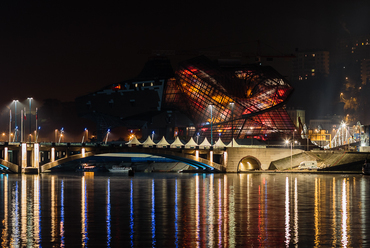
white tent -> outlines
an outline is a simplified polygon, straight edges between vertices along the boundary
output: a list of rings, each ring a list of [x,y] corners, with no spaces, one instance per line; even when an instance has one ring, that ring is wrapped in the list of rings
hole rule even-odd
[[[227,146],[228,147],[240,147],[240,145],[236,142],[234,138],[233,139]]]
[[[171,145],[172,148],[180,148],[184,145],[183,144],[180,140],[178,136],[177,136],[175,140]]]
[[[205,138],[201,144],[200,143],[199,147],[204,149],[208,147],[208,149],[211,145],[208,141],[206,137]]]
[[[150,136],[150,134],[147,139],[142,143],[144,147],[150,147],[155,145],[155,144],[152,140]]]
[[[193,139],[192,137],[191,137],[188,143],[185,144],[185,148],[194,148],[198,145],[197,144]]]
[[[220,137],[214,145],[214,147],[218,148],[222,148],[226,147],[226,146],[221,139]]]
[[[163,136],[161,140],[157,143],[157,147],[159,148],[168,147],[166,146],[170,145],[166,140],[164,136]]]
[[[130,146],[134,145],[138,146],[136,145],[141,145],[141,142],[138,141],[135,135],[130,141],[126,143],[126,144]]]

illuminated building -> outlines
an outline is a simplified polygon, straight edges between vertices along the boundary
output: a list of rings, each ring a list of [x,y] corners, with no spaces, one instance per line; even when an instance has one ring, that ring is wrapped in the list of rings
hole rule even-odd
[[[203,56],[180,63],[177,71],[172,75],[169,61],[161,57],[148,61],[140,75],[136,78],[109,86],[97,92],[76,99],[80,115],[95,120],[99,126],[107,125],[103,128],[113,128],[120,125],[129,128],[142,128],[143,136],[149,134],[154,130],[157,135],[172,138],[177,135],[188,137],[198,135],[209,138],[213,135],[215,142],[220,135],[224,141],[230,141],[232,137],[241,139],[253,137],[264,140],[278,137],[282,133],[291,133],[295,127],[285,109],[285,102],[288,96],[292,93],[293,89],[281,75],[269,66],[243,65],[234,61],[212,61]]]

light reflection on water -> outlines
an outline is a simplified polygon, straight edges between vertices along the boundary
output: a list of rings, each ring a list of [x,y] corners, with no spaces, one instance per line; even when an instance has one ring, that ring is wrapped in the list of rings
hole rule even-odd
[[[0,199],[1,247],[64,247],[77,246],[122,247],[126,246],[137,247],[190,247],[236,247],[245,246],[274,247],[307,246],[352,247],[369,245],[370,217],[368,213],[370,177],[359,175],[335,175],[266,173],[258,174],[137,174],[132,178],[122,175],[84,173],[86,174],[0,175]]]

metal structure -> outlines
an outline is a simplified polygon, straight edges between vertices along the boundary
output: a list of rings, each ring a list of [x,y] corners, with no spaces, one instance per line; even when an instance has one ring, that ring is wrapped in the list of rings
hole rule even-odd
[[[251,137],[265,140],[282,133],[290,133],[294,131],[295,127],[284,107],[285,101],[293,89],[285,79],[271,67],[255,65],[224,65],[213,62],[202,56],[181,63],[179,69],[176,73],[176,80],[171,82],[167,86],[165,94],[165,103],[181,109],[191,119],[202,136],[211,137],[217,134],[222,136],[224,140],[231,140],[232,137],[241,139]]]
[[[320,146],[326,149],[338,147],[351,144],[351,143],[355,143],[356,141],[353,136],[350,132],[349,126],[342,122],[335,135],[331,141],[331,144],[327,144],[324,146]],[[318,145],[320,144],[315,144]]]

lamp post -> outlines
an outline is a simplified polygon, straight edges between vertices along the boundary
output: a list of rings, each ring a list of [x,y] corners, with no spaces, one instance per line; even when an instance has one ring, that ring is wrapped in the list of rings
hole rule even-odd
[[[110,134],[110,129],[108,129],[107,132],[106,136],[105,145],[107,143],[109,132]]]
[[[197,143],[199,146],[199,135],[200,135],[198,131],[196,138],[197,136]]]
[[[62,127],[60,131],[59,143],[58,141],[59,144],[61,140],[61,136],[62,137],[64,132],[64,128]]]
[[[10,109],[9,122],[9,144],[11,141],[11,126],[12,118],[11,111]]]
[[[29,138],[29,142],[31,142],[31,103],[33,98],[31,97],[30,97],[26,99],[30,100],[29,101],[29,135],[30,133]]]
[[[288,145],[290,143],[291,151],[291,171],[292,169],[292,144],[293,142],[289,142],[289,140],[287,140],[284,142]]]
[[[232,107],[232,122],[231,120],[232,127],[231,132],[232,130],[232,142],[231,140],[232,144],[231,142],[233,148],[233,135],[234,131],[233,124],[233,117],[234,107],[234,103],[232,103],[234,102],[230,103]]]
[[[84,139],[87,132],[88,135],[88,130],[86,127],[84,130],[84,134],[82,138],[82,142],[80,143],[84,143]],[[88,136],[87,135],[86,140],[88,140]]]
[[[15,114],[14,112],[15,118],[15,127],[17,127],[17,117],[16,119],[17,111],[17,102],[20,102],[17,100],[13,100],[15,107]],[[17,137],[18,135],[18,133],[15,133],[14,140],[12,141],[18,141]]]
[[[213,118],[212,114],[213,110],[213,105],[210,105],[211,111],[211,146],[213,146]]]
[[[57,141],[57,139],[58,135],[57,137],[58,129],[55,129],[55,138],[54,142],[56,143]]]
[[[36,132],[36,137],[35,142],[36,144],[38,140],[39,130],[42,128],[39,126]]]
[[[152,141],[154,141],[154,139],[155,131],[152,131]]]

